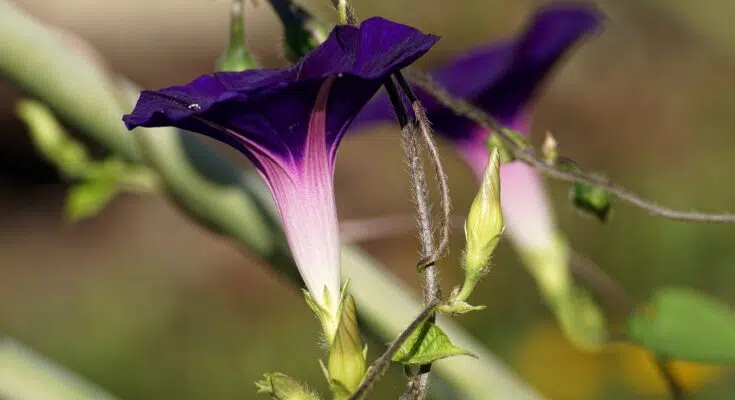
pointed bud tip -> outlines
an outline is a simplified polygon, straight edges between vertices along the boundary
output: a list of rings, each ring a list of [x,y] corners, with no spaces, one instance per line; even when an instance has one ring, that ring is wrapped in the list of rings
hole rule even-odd
[[[554,165],[558,157],[558,143],[550,131],[547,131],[545,135],[545,139],[542,145],[542,154],[546,163],[550,165]]]
[[[453,299],[437,307],[438,311],[454,316],[468,313],[474,311],[479,311],[484,310],[487,306],[481,305],[474,306],[462,300]]]
[[[304,385],[292,378],[284,374],[275,372],[277,373],[268,373],[264,374],[264,379],[255,383],[258,389],[258,393],[269,394],[273,400],[319,400],[318,396],[312,392]]]
[[[480,188],[470,208],[465,225],[466,247],[464,259],[465,277],[465,282],[461,291],[460,300],[465,300],[478,281],[487,271],[493,253],[504,229],[500,195],[500,152],[497,147],[493,147],[488,158],[488,163],[484,172]]]

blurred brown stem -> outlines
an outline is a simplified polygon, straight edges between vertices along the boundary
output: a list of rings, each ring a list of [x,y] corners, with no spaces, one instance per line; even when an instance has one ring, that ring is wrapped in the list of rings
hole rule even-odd
[[[725,223],[735,223],[735,214],[727,213],[706,213],[694,211],[682,211],[659,205],[654,202],[641,197],[630,190],[619,185],[608,179],[578,171],[568,171],[548,163],[534,153],[532,148],[522,147],[504,131],[504,127],[488,114],[462,99],[456,98],[450,94],[427,74],[414,70],[405,70],[411,83],[425,90],[447,107],[457,114],[465,117],[477,123],[497,135],[503,142],[507,149],[511,151],[515,158],[537,169],[548,177],[574,183],[580,183],[602,188],[621,200],[647,211],[654,215],[674,220],[696,222]]]

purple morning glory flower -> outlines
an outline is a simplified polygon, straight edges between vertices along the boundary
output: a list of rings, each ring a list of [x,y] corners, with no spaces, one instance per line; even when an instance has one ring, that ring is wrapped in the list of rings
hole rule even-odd
[[[529,130],[528,112],[535,95],[552,69],[567,52],[584,37],[594,32],[602,24],[603,16],[593,5],[581,3],[560,3],[547,6],[537,12],[520,35],[486,45],[434,71],[433,78],[455,96],[469,101],[487,112],[507,127],[527,134]],[[551,211],[539,173],[522,162],[501,165],[501,201],[508,235],[518,248],[525,252],[548,248],[558,242]],[[489,158],[485,141],[490,133],[484,128],[446,108],[428,93],[419,88],[415,88],[417,96],[422,102],[436,131],[453,142],[460,154],[480,179]],[[387,120],[392,116],[390,105],[384,96],[380,96],[366,106],[355,122],[356,127]]]
[[[241,151],[253,162],[271,190],[280,215],[293,257],[312,296],[320,306],[331,311],[336,305],[340,290],[340,258],[338,229],[333,186],[333,173],[337,147],[349,124],[390,75],[409,65],[429,50],[439,37],[424,34],[414,28],[379,18],[372,18],[363,22],[360,27],[338,26],[332,31],[327,40],[291,67],[274,70],[249,70],[241,72],[221,72],[200,77],[188,84],[155,91],[143,91],[132,113],[122,118],[128,128],[172,126],[203,134],[229,144]]]

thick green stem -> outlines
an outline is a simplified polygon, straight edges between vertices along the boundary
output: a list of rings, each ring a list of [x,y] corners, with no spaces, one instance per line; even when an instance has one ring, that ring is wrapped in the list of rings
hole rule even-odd
[[[0,399],[45,399],[68,400],[114,400],[115,398],[102,390],[88,383],[51,362],[38,354],[7,338],[0,338]]]

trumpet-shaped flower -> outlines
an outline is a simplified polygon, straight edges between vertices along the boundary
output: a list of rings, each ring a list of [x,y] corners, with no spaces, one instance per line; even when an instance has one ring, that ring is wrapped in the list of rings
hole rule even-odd
[[[340,256],[338,230],[333,185],[333,173],[337,148],[345,130],[362,108],[379,89],[386,78],[415,61],[432,47],[439,37],[424,34],[413,28],[379,18],[365,20],[360,27],[338,26],[332,31],[327,40],[291,67],[273,70],[248,70],[241,72],[223,72],[200,77],[188,84],[155,91],[143,91],[132,113],[122,118],[128,128],[172,126],[206,135],[235,147],[250,159],[265,180],[274,198],[294,260],[309,291],[318,305],[334,313],[340,294]]]
[[[529,133],[529,107],[535,95],[555,64],[581,39],[595,31],[602,21],[602,15],[590,4],[561,3],[547,6],[536,13],[522,34],[516,37],[499,41],[478,49],[440,68],[432,74],[435,80],[453,95],[471,102],[491,115],[505,126],[523,133]],[[500,171],[502,208],[508,236],[522,252],[546,249],[558,245],[558,237],[550,208],[540,175],[534,169],[519,162],[502,165]],[[491,132],[455,113],[420,88],[414,88],[418,97],[422,102],[436,131],[453,142],[462,157],[481,180],[488,159],[488,149],[485,141]],[[390,119],[391,111],[388,100],[379,97],[366,106],[355,122],[355,127]]]

